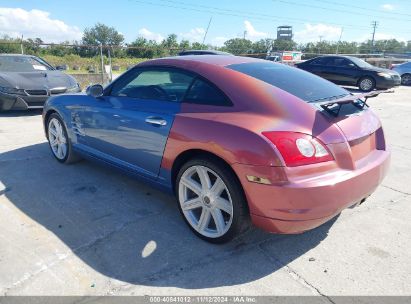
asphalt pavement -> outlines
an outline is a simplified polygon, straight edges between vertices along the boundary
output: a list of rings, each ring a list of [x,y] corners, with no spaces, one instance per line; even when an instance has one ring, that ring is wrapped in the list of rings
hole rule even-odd
[[[174,198],[109,168],[87,161],[67,166],[54,161],[42,130],[41,111],[0,113],[0,295],[321,295],[325,296],[348,295],[411,295],[411,87],[402,87],[373,99],[368,102],[382,120],[387,141],[392,150],[392,162],[389,174],[374,194],[361,206],[343,211],[340,216],[316,229],[299,235],[270,235],[254,228],[235,241],[224,245],[212,245],[195,237],[182,220]]]

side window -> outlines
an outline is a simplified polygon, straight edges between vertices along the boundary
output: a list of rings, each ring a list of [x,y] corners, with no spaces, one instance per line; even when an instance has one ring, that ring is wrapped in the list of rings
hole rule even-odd
[[[324,57],[321,57],[317,58],[310,62],[312,63],[309,64],[314,65],[326,65],[329,60],[329,59]]]
[[[232,104],[230,100],[218,89],[213,85],[207,82],[197,78],[192,85],[183,102],[190,103],[201,104],[219,106],[231,106]]]
[[[351,63],[350,61],[344,58],[336,58],[335,60],[334,58],[335,66],[342,67],[350,67],[350,63]]]
[[[329,58],[327,61],[326,65],[329,66],[338,66],[338,59],[336,58]]]
[[[111,96],[126,97],[140,99],[146,99],[167,101],[180,102],[185,94],[194,77],[178,70],[170,69],[149,69],[139,70],[137,69],[134,73],[126,74],[123,79],[119,79],[113,86],[111,92]]]

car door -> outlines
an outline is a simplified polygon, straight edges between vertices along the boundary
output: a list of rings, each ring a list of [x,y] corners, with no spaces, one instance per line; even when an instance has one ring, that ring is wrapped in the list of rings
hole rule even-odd
[[[340,82],[339,73],[336,61],[337,58],[333,57],[329,57],[324,68],[323,75],[324,78],[335,83],[339,84]]]
[[[357,66],[349,60],[345,58],[337,57],[333,57],[328,63],[329,69],[327,72],[327,78],[335,83],[340,84],[347,84],[345,85],[355,84],[357,76],[358,70]]]
[[[136,68],[123,75],[110,86],[102,97],[96,99],[86,108],[81,113],[81,118],[85,135],[84,139],[85,143],[84,148],[96,156],[121,167],[129,169],[147,177],[157,178],[166,142],[176,113],[180,112],[180,102],[193,79],[191,75],[176,69],[152,67],[153,68]]]
[[[308,71],[321,77],[326,78],[327,67],[328,57],[318,57],[309,62],[304,69]]]

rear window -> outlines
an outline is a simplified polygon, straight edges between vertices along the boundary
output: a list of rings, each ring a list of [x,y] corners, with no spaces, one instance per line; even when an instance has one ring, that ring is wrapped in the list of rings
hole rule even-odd
[[[252,63],[248,63],[229,65],[227,68],[237,71],[265,82],[281,89],[307,102],[311,102],[331,98],[344,96],[349,94],[349,92],[342,88],[326,80],[307,72],[301,70],[297,68],[288,66],[283,64],[278,64],[270,62],[256,62]]]
[[[214,87],[210,84],[199,79],[196,79],[192,85],[190,89],[185,98],[184,102],[190,103],[211,105],[216,106],[228,106],[232,105],[231,103],[221,91]]]

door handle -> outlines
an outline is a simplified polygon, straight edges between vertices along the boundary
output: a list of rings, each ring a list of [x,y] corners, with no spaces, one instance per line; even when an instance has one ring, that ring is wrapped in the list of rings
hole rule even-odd
[[[146,123],[158,126],[163,126],[167,125],[167,121],[162,118],[158,117],[147,117],[145,120]]]

